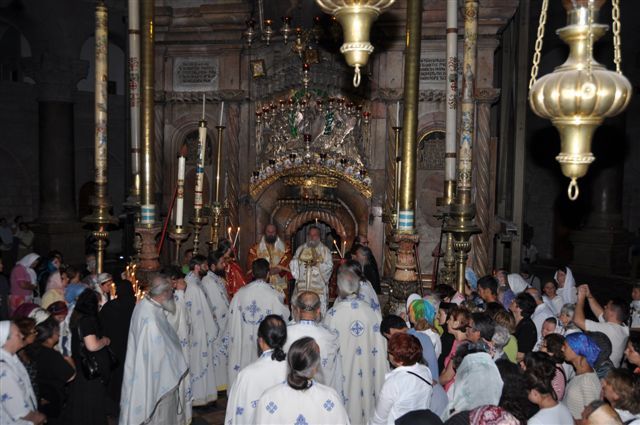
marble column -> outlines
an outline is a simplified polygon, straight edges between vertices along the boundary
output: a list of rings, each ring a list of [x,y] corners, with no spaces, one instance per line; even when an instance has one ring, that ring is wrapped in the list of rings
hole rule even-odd
[[[25,73],[34,79],[37,84],[39,147],[39,216],[34,231],[36,235],[35,247],[38,252],[46,252],[53,249],[65,250],[65,261],[81,261],[84,257],[84,239],[76,211],[74,137],[74,108],[73,97],[78,81],[87,76],[88,62],[44,53],[36,59],[25,61]]]
[[[500,90],[492,88],[476,89],[475,97],[477,104],[477,127],[476,142],[473,152],[474,156],[475,172],[473,181],[475,190],[476,218],[476,223],[482,233],[473,236],[474,269],[478,276],[483,276],[490,274],[492,266],[491,260],[492,256],[493,226],[494,209],[493,202],[493,194],[490,141],[491,137],[490,119],[491,111],[491,105],[496,102],[499,96]]]

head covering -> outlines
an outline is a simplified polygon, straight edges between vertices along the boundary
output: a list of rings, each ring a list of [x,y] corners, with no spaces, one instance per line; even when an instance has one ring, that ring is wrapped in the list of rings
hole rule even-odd
[[[590,337],[600,350],[599,355],[595,363],[594,369],[599,379],[605,378],[610,370],[615,367],[611,361],[610,358],[612,351],[612,345],[608,336],[601,332],[586,332],[587,336]]]
[[[32,311],[28,316],[28,317],[33,319],[36,321],[36,325],[40,324],[46,320],[50,317],[50,313],[46,310],[45,310],[40,307],[38,307]]]
[[[406,302],[406,310],[408,311],[410,310],[410,306],[413,301],[422,299],[422,298],[419,294],[415,293],[413,293],[409,295]]]
[[[55,271],[49,275],[47,282],[46,291],[52,290],[58,290],[62,291],[64,288],[60,272],[59,271]]]
[[[415,321],[422,319],[426,319],[430,325],[433,325],[435,317],[436,311],[432,304],[429,301],[422,299],[412,301],[409,307],[410,317],[412,314]]]
[[[10,333],[10,329],[11,321],[7,320],[3,321],[0,321],[0,347],[4,346],[5,342],[8,340]]]
[[[23,318],[25,317],[29,317],[33,310],[34,310],[40,307],[37,304],[33,303],[22,303],[13,313],[12,318],[15,319]]]
[[[111,274],[107,273],[101,273],[97,276],[97,280],[96,278],[97,285],[101,285],[109,281],[112,281],[113,279]]]
[[[23,266],[29,274],[31,283],[36,285],[37,279],[37,275],[35,270],[31,266],[34,262],[40,258],[39,254],[32,253],[25,255],[22,259],[17,262],[17,264]]]
[[[510,413],[501,407],[493,405],[486,405],[476,408],[469,412],[469,421],[470,425],[519,425],[520,421]]]
[[[474,271],[471,267],[466,267],[465,270],[465,278],[473,290],[477,290],[477,277]]]
[[[562,287],[567,288],[571,287],[575,287],[576,285],[575,279],[571,270],[569,267],[565,267],[566,270],[565,275],[565,279],[564,283]],[[558,271],[556,271],[554,275],[554,280],[559,283],[558,280]]]
[[[453,396],[449,403],[448,408],[445,414],[447,418],[452,415],[459,412],[473,409],[480,406],[489,405],[498,405],[502,392],[503,382],[498,369],[490,355],[483,352],[470,354],[465,356],[460,366],[457,370]]]
[[[70,283],[65,289],[65,293],[64,297],[66,302],[71,305],[75,303],[79,295],[86,289],[87,289],[87,285],[80,283]]]
[[[63,301],[56,301],[48,306],[47,311],[52,315],[65,315],[65,317],[68,312],[68,309],[67,304]]]
[[[600,352],[601,351],[597,344],[586,334],[581,332],[576,332],[566,336],[565,341],[574,352],[578,355],[586,358],[588,363],[592,368],[596,365]]]
[[[513,293],[517,295],[525,290],[529,286],[527,282],[520,274],[516,273],[512,273],[507,275],[508,284]]]

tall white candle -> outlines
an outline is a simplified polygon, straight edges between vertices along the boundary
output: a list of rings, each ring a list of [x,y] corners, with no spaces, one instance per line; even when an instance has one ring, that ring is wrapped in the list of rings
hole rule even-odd
[[[224,105],[224,101],[222,101],[221,105],[219,121],[219,126],[222,126],[223,124]]]
[[[177,189],[176,212],[176,226],[183,226],[184,198],[184,187],[185,171],[186,159],[183,155],[178,158],[178,179],[177,183],[178,189]]]
[[[396,114],[396,126],[400,127],[400,120],[399,122],[400,116],[400,103],[401,102],[397,101]]]
[[[194,202],[194,210],[200,210],[203,206],[203,194],[204,172],[205,155],[206,145],[206,134],[207,132],[206,121],[200,121],[199,131],[198,154],[196,168],[196,178]]]
[[[202,119],[204,122],[205,118],[205,112],[206,98],[206,94],[203,93],[203,97],[202,112]]]

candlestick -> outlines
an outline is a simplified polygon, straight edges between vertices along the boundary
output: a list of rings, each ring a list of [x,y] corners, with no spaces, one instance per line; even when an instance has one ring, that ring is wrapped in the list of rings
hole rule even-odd
[[[224,101],[222,101],[221,104],[220,114],[219,121],[219,126],[222,126],[223,124],[224,105]]]
[[[185,173],[186,159],[183,155],[178,158],[178,175],[177,188],[176,211],[176,220],[175,222],[177,227],[181,227],[183,224],[184,198],[184,183]]]

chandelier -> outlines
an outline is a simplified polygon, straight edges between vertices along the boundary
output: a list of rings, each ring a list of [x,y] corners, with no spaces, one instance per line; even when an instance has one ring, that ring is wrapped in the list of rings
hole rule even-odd
[[[370,28],[373,23],[384,10],[393,4],[396,0],[315,0],[319,7],[325,12],[334,15],[341,25],[344,33],[344,42],[340,49],[345,58],[348,65],[355,68],[353,83],[355,87],[359,86],[361,79],[360,68],[367,64],[369,55],[373,52],[374,48],[369,40]]]
[[[596,128],[607,118],[621,113],[629,104],[631,96],[631,85],[621,71],[619,0],[612,0],[614,59],[617,71],[610,71],[593,59],[593,44],[608,30],[606,25],[596,23],[598,13],[605,0],[563,0],[563,5],[567,11],[567,26],[559,29],[558,34],[563,41],[569,45],[570,51],[566,62],[558,67],[551,73],[536,80],[548,4],[548,0],[543,0],[531,74],[529,98],[531,109],[540,117],[550,119],[559,132],[561,141],[561,151],[555,159],[560,163],[563,174],[571,179],[567,194],[571,200],[576,200],[579,194],[577,179],[586,175],[590,163],[596,159],[591,150],[591,141]]]
[[[256,22],[253,18],[246,21],[246,28],[243,34],[243,39],[250,48],[258,37],[268,46],[274,38],[278,36],[278,32],[281,37],[283,44],[287,45],[293,39],[291,51],[302,58],[305,51],[310,48],[313,44],[318,45],[324,32],[320,16],[315,16],[313,20],[313,25],[311,29],[306,29],[292,26],[292,17],[288,16],[281,17],[282,25],[277,33],[273,28],[273,20],[268,18],[261,21],[260,30],[256,30]]]

